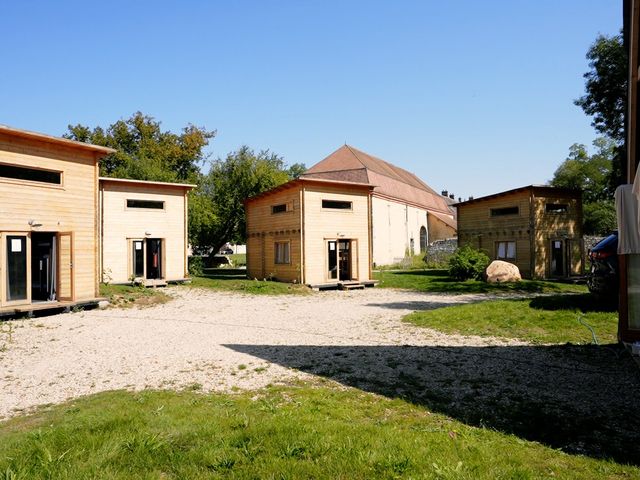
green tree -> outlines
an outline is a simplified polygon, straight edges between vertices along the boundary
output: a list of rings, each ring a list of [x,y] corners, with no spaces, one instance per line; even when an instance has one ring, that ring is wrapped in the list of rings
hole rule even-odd
[[[114,148],[117,152],[104,158],[100,164],[101,175],[122,178],[175,182],[197,182],[200,177],[200,167],[207,157],[203,150],[216,133],[190,124],[183,128],[180,134],[161,130],[161,123],[140,112],[136,112],[128,120],[119,120],[106,128],[98,127],[92,129],[80,124],[68,126],[68,132],[62,135],[66,138]]]
[[[609,181],[611,176],[613,160],[616,154],[617,148],[615,143],[612,139],[605,137],[599,137],[593,141],[596,152],[590,156],[584,144],[575,144],[570,147],[568,157],[556,170],[550,184],[556,187],[578,189],[583,191],[583,226],[585,234],[606,234],[615,228],[615,209],[612,199],[613,192]]]
[[[246,220],[244,206],[244,200],[284,183],[292,178],[292,169],[286,165],[281,157],[267,150],[256,153],[247,146],[243,146],[236,151],[228,154],[225,159],[218,159],[212,163],[210,171],[203,178],[201,187],[192,196],[192,202],[200,206],[197,216],[190,221],[190,237],[194,244],[215,252],[227,242],[244,242],[246,238]]]
[[[586,57],[589,61],[590,70],[584,74],[586,94],[573,102],[582,108],[585,113],[593,118],[592,125],[598,132],[605,135],[614,141],[615,147],[611,173],[609,179],[609,190],[615,189],[617,185],[625,182],[624,168],[626,153],[624,146],[625,136],[624,128],[627,98],[627,86],[628,56],[624,47],[622,33],[610,37],[599,35],[588,51]]]

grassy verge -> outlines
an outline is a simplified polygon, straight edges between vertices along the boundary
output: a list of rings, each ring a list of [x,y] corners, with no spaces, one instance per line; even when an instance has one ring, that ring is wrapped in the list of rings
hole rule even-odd
[[[13,419],[0,425],[0,470],[5,478],[59,478],[192,478],[431,478],[436,479],[557,478],[590,479],[637,478],[640,469],[607,461],[571,455],[489,429],[471,427],[401,400],[391,400],[349,389],[312,388],[285,388],[235,395],[202,395],[189,392],[110,392],[87,397],[26,417]]]
[[[218,290],[240,292],[252,294],[277,295],[288,294],[306,294],[310,293],[309,288],[303,285],[286,283],[273,281],[264,281],[247,279],[244,273],[228,274],[222,271],[218,270],[214,273],[210,270],[201,276],[197,276],[193,277],[190,286],[194,287]]]
[[[462,293],[492,293],[507,292],[530,293],[541,293],[568,292],[583,293],[587,291],[586,285],[567,284],[556,282],[532,280],[524,280],[514,283],[491,284],[476,280],[460,281],[454,280],[448,277],[446,270],[424,270],[420,271],[382,271],[374,273],[374,278],[380,281],[379,287],[408,289],[426,292]]]
[[[514,338],[536,343],[592,343],[592,335],[590,330],[578,321],[579,317],[593,328],[600,343],[616,343],[617,313],[611,306],[599,304],[590,293],[578,295],[557,295],[527,299],[491,301],[440,308],[435,310],[416,312],[405,317],[405,321],[421,326],[435,329],[447,333]]]
[[[106,284],[100,284],[100,296],[108,298],[112,306],[121,307],[142,307],[151,306],[168,302],[171,298],[161,290],[153,288],[148,288],[141,286],[120,285]]]

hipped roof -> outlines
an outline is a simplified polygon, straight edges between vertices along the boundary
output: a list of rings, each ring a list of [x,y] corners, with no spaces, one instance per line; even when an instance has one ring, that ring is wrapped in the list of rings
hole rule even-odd
[[[399,167],[345,144],[327,157],[307,170],[300,178],[320,178],[374,185],[374,194],[409,203],[428,209],[448,214],[451,213],[445,199],[415,175]]]

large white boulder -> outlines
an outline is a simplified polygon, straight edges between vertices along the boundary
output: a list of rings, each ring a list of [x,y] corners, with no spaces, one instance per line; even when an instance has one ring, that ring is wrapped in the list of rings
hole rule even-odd
[[[495,260],[489,264],[484,273],[485,280],[490,283],[500,283],[520,281],[522,278],[519,270],[517,266],[511,263],[499,260]]]

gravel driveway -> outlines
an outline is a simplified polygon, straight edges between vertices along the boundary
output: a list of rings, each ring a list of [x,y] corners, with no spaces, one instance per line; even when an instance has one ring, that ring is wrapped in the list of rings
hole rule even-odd
[[[0,418],[36,405],[59,402],[72,397],[121,388],[139,389],[151,387],[201,388],[205,391],[213,390],[252,389],[306,375],[239,350],[238,346],[265,345],[307,346],[342,345],[484,345],[502,343],[486,339],[455,337],[415,328],[400,322],[400,318],[411,311],[478,299],[480,296],[455,296],[429,295],[384,289],[347,292],[330,291],[307,296],[254,296],[187,288],[173,288],[166,291],[175,298],[169,303],[150,308],[97,310],[9,322],[3,325],[5,333],[13,326],[10,343],[7,333],[0,336],[0,345],[6,345],[0,356]]]
[[[174,299],[169,303],[145,309],[106,309],[3,323],[0,341],[0,405],[0,418],[11,416],[34,407],[100,391],[118,389],[169,388],[214,391],[253,389],[299,379],[326,379],[390,397],[399,397],[473,424],[489,426],[571,451],[606,456],[640,464],[640,421],[634,408],[640,397],[640,380],[637,369],[627,355],[613,346],[569,345],[534,346],[514,340],[448,335],[400,322],[408,312],[485,299],[485,295],[438,295],[377,288],[351,292],[333,291],[304,296],[254,296],[181,287],[166,290]],[[11,324],[13,330],[10,343],[6,332]]]

